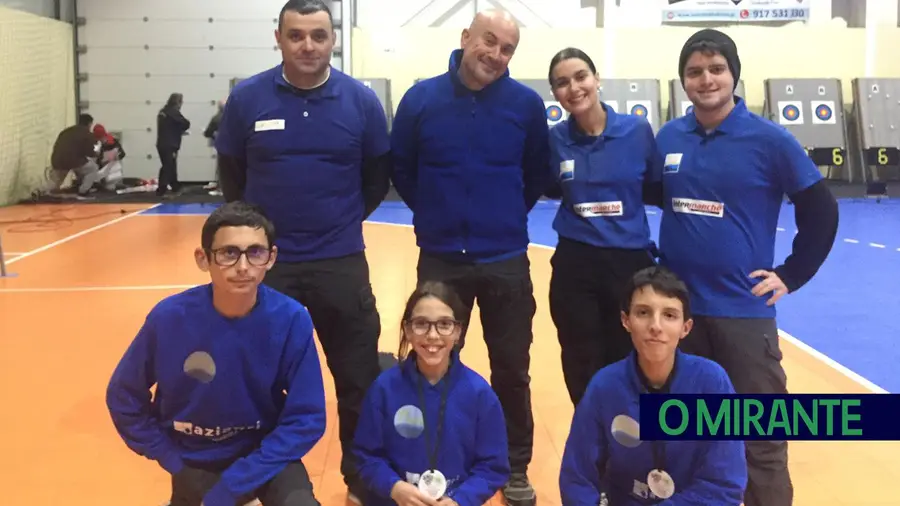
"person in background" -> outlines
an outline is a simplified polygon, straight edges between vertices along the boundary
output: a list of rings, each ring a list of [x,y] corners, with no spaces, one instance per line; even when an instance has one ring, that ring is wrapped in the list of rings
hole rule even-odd
[[[209,274],[211,282],[166,298],[154,307],[112,374],[105,397],[115,428],[131,451],[156,462],[172,476],[171,506],[236,506],[258,497],[266,506],[317,506],[309,476],[302,459],[324,435],[326,424],[325,393],[310,315],[302,304],[260,283],[276,261],[275,227],[256,207],[236,201],[222,206],[211,213],[201,231],[201,245],[194,254],[198,267]]]
[[[508,13],[490,10],[478,13],[461,37],[461,48],[451,52],[447,73],[416,83],[401,99],[392,126],[393,183],[400,197],[413,212],[416,238],[420,251],[417,269],[419,281],[438,280],[452,284],[467,310],[458,315],[464,326],[461,341],[463,345],[472,309],[477,298],[491,365],[491,383],[503,406],[507,424],[511,477],[503,492],[510,506],[532,505],[536,496],[526,472],[532,458],[534,426],[529,375],[532,320],[536,309],[528,255],[528,214],[552,180],[548,176],[549,153],[548,130],[543,101],[536,92],[509,77],[508,65],[519,43],[519,28]]]
[[[100,182],[106,190],[115,191],[120,184],[124,176],[121,160],[126,156],[126,154],[119,140],[109,133],[102,124],[94,124],[93,131],[95,137],[100,143],[99,152],[97,156],[97,163],[100,168],[99,170]]]
[[[672,269],[689,287],[696,317],[693,329],[682,344],[683,351],[713,359],[725,368],[739,394],[787,394],[786,375],[782,365],[775,305],[785,294],[795,292],[812,278],[828,256],[837,234],[838,206],[820,172],[794,136],[784,127],[750,112],[743,98],[733,95],[740,78],[741,64],[734,41],[720,31],[705,29],[694,33],[682,47],[678,68],[685,92],[693,105],[693,113],[666,123],[657,134],[657,146],[664,163],[661,188],[664,196],[659,242],[660,263]],[[793,501],[793,486],[789,475],[787,441],[748,441],[747,450],[749,477],[745,500],[746,506],[790,506]],[[793,241],[793,251],[782,264],[773,268],[776,227],[785,194],[794,204],[797,233]]]
[[[687,288],[676,276],[665,268],[654,266],[637,271],[625,288],[620,322],[631,336],[634,349],[627,358],[601,369],[594,375],[580,404],[576,407],[562,459],[559,480],[562,505],[637,506],[651,504],[670,506],[706,505],[740,506],[747,477],[744,443],[739,440],[704,441],[640,441],[640,396],[646,394],[734,394],[734,389],[725,370],[714,361],[680,352],[678,345],[692,328],[691,303]]]
[[[179,180],[177,163],[178,153],[181,148],[183,137],[190,128],[191,124],[189,120],[183,116],[181,111],[183,104],[183,95],[179,93],[172,93],[164,106],[157,115],[157,149],[161,164],[158,177],[158,183],[157,196],[164,196],[170,187],[176,194],[181,190],[181,184]]]
[[[216,114],[211,118],[204,132],[204,136],[209,140],[211,146],[215,147],[215,140],[219,127],[221,121],[221,117],[224,109],[225,101],[219,101]],[[211,182],[203,188],[208,190],[210,195],[222,195],[218,182],[219,178],[219,172],[217,167],[216,174],[216,181]]]
[[[576,48],[565,48],[552,58],[548,77],[554,97],[569,114],[568,118],[552,127],[550,134],[552,176],[556,179],[561,202],[552,227],[560,234],[558,244],[551,260],[550,309],[561,347],[563,373],[572,403],[577,406],[591,378],[596,371],[627,356],[632,349],[631,339],[620,323],[620,294],[635,272],[654,264],[655,246],[651,238],[642,193],[648,184],[659,180],[661,170],[652,127],[646,119],[631,115],[620,115],[598,99],[599,78],[595,65],[588,55]]]
[[[79,115],[78,123],[63,130],[59,133],[53,147],[51,155],[51,165],[47,173],[47,179],[40,188],[32,192],[32,199],[39,199],[42,195],[59,190],[69,173],[74,172],[78,188],[78,196],[86,197],[94,184],[101,180],[96,158],[100,145],[91,130],[94,120],[90,114],[83,113]]]
[[[380,373],[378,347],[381,325],[366,258],[362,223],[381,203],[389,190],[390,149],[385,112],[373,89],[329,65],[336,38],[331,10],[323,0],[291,0],[283,5],[275,34],[284,62],[237,84],[226,102],[216,139],[221,187],[226,202],[242,199],[261,206],[272,219],[278,231],[279,260],[267,277],[268,285],[302,302],[310,311],[335,384],[342,454],[341,469],[352,502],[363,501],[364,490],[358,488],[351,447],[364,394]]]
[[[461,334],[459,315],[468,311],[448,284],[426,281],[410,295],[402,317],[399,352],[400,364],[382,373],[367,393],[355,438],[355,450],[359,460],[360,475],[370,492],[366,506],[413,505],[444,506],[485,505],[507,481],[509,476],[509,463],[503,411],[498,398],[486,380],[461,362],[457,345]]]

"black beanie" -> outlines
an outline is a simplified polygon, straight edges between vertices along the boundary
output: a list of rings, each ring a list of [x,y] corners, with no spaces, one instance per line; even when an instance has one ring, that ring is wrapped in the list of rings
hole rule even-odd
[[[735,42],[726,34],[717,30],[711,29],[703,29],[692,35],[685,43],[682,49],[679,60],[679,76],[683,85],[684,81],[684,73],[685,67],[690,56],[697,49],[691,49],[692,46],[700,42],[708,42],[714,44],[716,48],[723,56],[727,62],[730,71],[733,76],[735,89],[740,79],[741,65]]]

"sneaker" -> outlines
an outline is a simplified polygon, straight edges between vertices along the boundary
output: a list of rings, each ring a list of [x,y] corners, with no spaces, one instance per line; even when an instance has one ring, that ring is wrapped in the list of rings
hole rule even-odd
[[[536,504],[536,497],[535,492],[526,475],[521,473],[513,473],[509,481],[503,489],[503,496],[509,506],[532,506]]]

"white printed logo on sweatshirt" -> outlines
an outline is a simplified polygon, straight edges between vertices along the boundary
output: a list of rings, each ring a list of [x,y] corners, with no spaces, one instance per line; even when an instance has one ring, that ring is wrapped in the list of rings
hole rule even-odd
[[[231,427],[201,427],[190,422],[178,421],[174,421],[173,426],[176,431],[188,435],[207,438],[217,442],[225,441],[244,431],[257,430],[261,430],[261,420],[252,425]]]
[[[397,432],[403,437],[409,439],[413,439],[418,437],[424,432],[424,418],[420,409],[414,405],[405,405],[398,409],[394,416],[394,426]]]
[[[724,204],[720,202],[701,200],[682,198],[672,198],[673,211],[679,213],[693,214],[695,215],[722,218],[724,215]]]
[[[185,361],[183,367],[185,374],[203,383],[211,383],[216,374],[216,365],[211,355],[202,351],[197,351],[190,354]]]

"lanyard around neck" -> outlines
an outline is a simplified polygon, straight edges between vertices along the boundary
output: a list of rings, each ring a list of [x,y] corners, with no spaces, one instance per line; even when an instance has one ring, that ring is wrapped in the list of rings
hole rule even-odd
[[[440,446],[449,388],[449,379],[446,374],[442,379],[443,383],[435,433],[436,439],[433,450],[429,442],[429,436],[427,416],[427,407],[424,396],[423,379],[420,377],[417,383],[420,406],[423,418],[423,423],[426,448],[426,453],[428,457],[429,466],[428,470],[436,470],[439,450]]]

